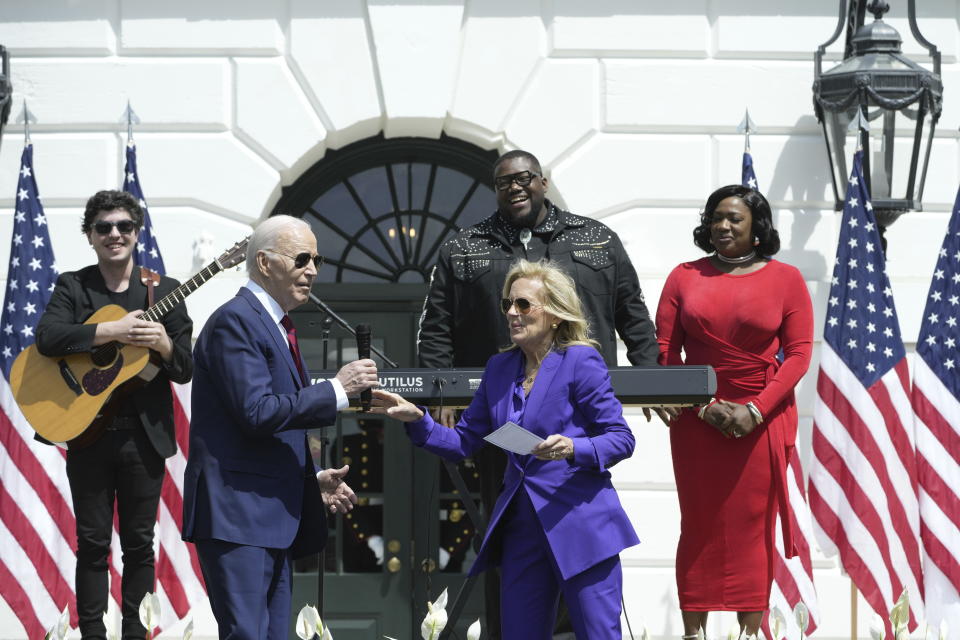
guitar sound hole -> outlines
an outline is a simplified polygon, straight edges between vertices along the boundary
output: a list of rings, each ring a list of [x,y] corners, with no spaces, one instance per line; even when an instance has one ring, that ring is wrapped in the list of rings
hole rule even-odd
[[[93,351],[91,355],[91,359],[96,367],[105,367],[111,364],[117,357],[119,349],[117,343],[111,343],[100,347]]]

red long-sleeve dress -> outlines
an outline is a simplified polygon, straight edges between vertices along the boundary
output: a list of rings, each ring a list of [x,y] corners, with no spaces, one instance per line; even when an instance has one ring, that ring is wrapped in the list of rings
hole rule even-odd
[[[676,266],[666,281],[657,312],[657,331],[661,364],[710,364],[717,372],[717,398],[742,403],[753,401],[765,419],[750,435],[731,440],[697,417],[697,409],[685,409],[671,427],[671,448],[681,514],[681,530],[677,553],[676,570],[680,608],[686,611],[763,611],[768,607],[773,574],[776,513],[786,514],[786,464],[793,451],[798,425],[793,390],[809,366],[812,347],[812,303],[803,278],[796,268],[773,259],[755,272],[737,275],[722,273],[706,258]],[[792,556],[792,536],[789,518],[783,517],[785,546]],[[775,356],[782,347],[784,359],[781,365]]]

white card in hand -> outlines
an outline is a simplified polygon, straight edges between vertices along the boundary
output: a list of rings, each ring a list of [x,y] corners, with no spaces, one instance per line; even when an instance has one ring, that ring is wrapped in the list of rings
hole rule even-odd
[[[517,454],[524,455],[530,454],[534,447],[545,440],[520,426],[512,421],[508,421],[501,427],[484,437],[485,440],[503,449]]]

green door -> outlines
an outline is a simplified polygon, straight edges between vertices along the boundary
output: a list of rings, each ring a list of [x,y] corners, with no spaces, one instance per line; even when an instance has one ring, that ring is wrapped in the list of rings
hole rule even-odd
[[[449,588],[449,611],[475,555],[473,528],[464,509],[463,498],[453,487],[435,456],[412,447],[400,422],[347,410],[341,413],[336,425],[311,431],[311,444],[320,463],[319,444],[325,440],[323,466],[351,465],[347,480],[361,501],[350,514],[329,518],[330,534],[325,553],[323,617],[337,640],[375,640],[387,635],[401,640],[420,637],[419,627],[426,610],[426,600],[435,600],[444,588]],[[372,343],[404,369],[416,366],[415,344],[419,314],[425,290],[424,285],[353,285],[348,295],[339,287],[323,287],[322,298],[352,326],[364,321],[372,326]],[[324,314],[307,305],[294,313],[301,346],[311,372],[323,370]],[[304,604],[318,603],[318,558],[306,558],[295,563],[293,618]],[[334,324],[329,330],[327,369],[334,371],[357,356],[355,339]],[[477,581],[455,630],[462,639],[469,624],[482,615],[482,581]],[[457,466],[473,492],[476,488],[476,473],[470,460]],[[382,361],[375,356],[379,369],[386,370]]]

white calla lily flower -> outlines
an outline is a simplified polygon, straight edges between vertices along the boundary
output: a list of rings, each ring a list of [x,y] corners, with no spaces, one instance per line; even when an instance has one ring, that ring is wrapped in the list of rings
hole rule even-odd
[[[298,637],[304,640],[312,640],[320,631],[320,625],[321,625],[319,613],[316,608],[310,605],[305,605],[300,611],[297,617],[295,629]]]
[[[147,635],[148,639],[153,639],[153,631],[159,624],[161,606],[159,598],[156,593],[147,592],[140,603],[139,612],[140,623],[147,629]]]
[[[467,640],[479,640],[481,633],[481,625],[479,617],[475,622],[471,624],[467,631]]]
[[[447,590],[445,588],[436,601],[432,603],[428,602],[428,612],[421,625],[421,635],[424,640],[437,640],[437,639],[447,623],[447,613],[445,609],[448,597]]]
[[[891,611],[889,617],[895,637],[899,638],[902,629],[906,627],[910,617],[909,606],[909,600],[908,591],[905,587]]]
[[[773,637],[771,640],[781,640],[787,628],[787,622],[785,616],[778,606],[774,606],[770,614],[771,624],[771,630]]]
[[[107,640],[118,640],[119,636],[118,637],[115,621],[115,617],[109,610],[104,612],[102,620],[105,628],[105,633]]]
[[[884,640],[885,634],[885,624],[882,618],[879,614],[874,613],[871,619],[869,627],[870,636],[872,640]]]
[[[804,637],[809,626],[809,610],[803,602],[798,602],[793,611],[794,617],[801,632],[801,639]]]
[[[64,640],[71,629],[69,625],[70,620],[69,611],[67,606],[65,606],[54,625],[50,628],[45,636],[45,640]]]

